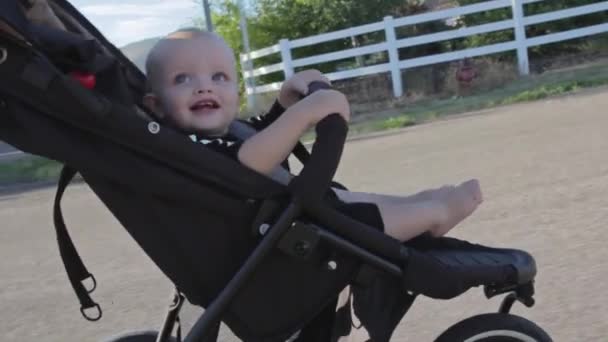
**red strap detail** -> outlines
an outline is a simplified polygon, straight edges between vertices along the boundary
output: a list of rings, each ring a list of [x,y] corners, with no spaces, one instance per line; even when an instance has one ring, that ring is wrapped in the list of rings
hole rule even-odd
[[[70,72],[70,76],[74,78],[76,80],[84,87],[88,89],[94,89],[96,85],[96,76],[93,74],[76,71],[72,71],[74,72]]]

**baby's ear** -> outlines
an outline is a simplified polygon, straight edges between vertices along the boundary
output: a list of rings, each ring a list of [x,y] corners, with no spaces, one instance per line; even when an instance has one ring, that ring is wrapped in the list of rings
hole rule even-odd
[[[158,119],[162,119],[164,118],[164,114],[160,105],[158,97],[155,94],[151,93],[147,93],[143,98],[143,102],[144,106],[154,114]]]

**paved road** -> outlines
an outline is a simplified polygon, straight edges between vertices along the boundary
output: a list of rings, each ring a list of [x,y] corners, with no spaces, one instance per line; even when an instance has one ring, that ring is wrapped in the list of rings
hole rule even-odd
[[[3,154],[13,152],[16,150],[11,146],[1,141],[0,142],[0,155]]]
[[[396,193],[410,193],[425,187],[460,181],[470,176],[479,177],[485,190],[486,201],[477,212],[454,232],[456,236],[491,245],[515,247],[531,251],[539,265],[537,306],[530,310],[517,306],[515,311],[533,320],[548,330],[557,342],[608,342],[608,251],[606,247],[608,219],[608,140],[607,92],[595,92],[572,97],[504,108],[491,113],[411,128],[398,134],[352,142],[347,147],[338,178],[357,190]],[[0,340],[5,342],[42,341],[93,341],[126,329],[153,327],[160,323],[163,309],[169,298],[170,285],[85,186],[69,188],[65,204],[67,222],[84,258],[98,278],[99,288],[95,296],[105,308],[105,318],[99,323],[88,323],[79,317],[78,308],[59,259],[51,223],[51,189],[0,197]],[[419,300],[399,328],[393,341],[429,341],[451,323],[477,313],[495,311],[499,304],[497,300],[485,301],[480,290],[473,290],[452,301]],[[222,341],[235,341],[227,335]]]
[[[19,158],[23,157],[25,155],[24,153],[1,141],[0,142],[0,162],[4,162],[13,160]]]

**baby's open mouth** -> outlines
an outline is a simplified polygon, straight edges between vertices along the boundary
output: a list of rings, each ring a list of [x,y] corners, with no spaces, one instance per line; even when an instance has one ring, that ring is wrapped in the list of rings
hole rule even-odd
[[[202,100],[197,102],[189,108],[193,111],[203,110],[208,109],[216,109],[220,107],[218,103],[214,100]]]

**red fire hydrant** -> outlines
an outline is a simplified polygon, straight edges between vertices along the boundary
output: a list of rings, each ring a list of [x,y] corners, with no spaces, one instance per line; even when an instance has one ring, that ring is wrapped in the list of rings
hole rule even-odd
[[[477,72],[472,62],[467,58],[460,62],[458,69],[456,73],[456,79],[459,85],[459,89],[461,93],[469,92],[473,81],[477,76]]]

